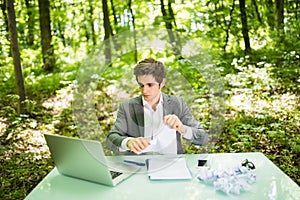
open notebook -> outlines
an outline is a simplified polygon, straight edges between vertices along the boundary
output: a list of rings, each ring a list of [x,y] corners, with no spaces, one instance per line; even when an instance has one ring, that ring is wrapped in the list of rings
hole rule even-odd
[[[192,179],[192,176],[190,171],[187,166],[186,161],[184,157],[174,157],[168,158],[160,157],[154,158],[156,157],[153,157],[146,160],[148,175],[151,181],[152,180],[169,180],[188,179]]]

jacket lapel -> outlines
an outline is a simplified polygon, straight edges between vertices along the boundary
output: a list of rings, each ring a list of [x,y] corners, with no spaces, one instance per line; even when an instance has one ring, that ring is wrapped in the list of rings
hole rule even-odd
[[[140,95],[139,97],[138,97],[134,99],[132,107],[133,107],[133,111],[132,116],[131,116],[133,120],[137,126],[138,128],[139,136],[144,136],[144,112],[142,103],[142,99]]]
[[[171,113],[172,111],[172,104],[171,100],[169,96],[163,93],[163,116],[168,115],[173,113]]]
[[[132,110],[130,113],[131,117],[135,124],[136,126],[137,124],[139,136],[144,136],[144,113],[142,101],[142,97],[140,96],[135,98],[134,98],[132,102],[132,106],[129,106],[133,109]],[[163,98],[163,115],[173,114],[172,111],[172,101],[169,96],[163,93],[162,92]]]

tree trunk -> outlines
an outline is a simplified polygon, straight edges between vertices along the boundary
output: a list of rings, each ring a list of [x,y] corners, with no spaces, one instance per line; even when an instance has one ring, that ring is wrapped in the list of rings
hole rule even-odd
[[[132,25],[133,29],[133,33],[134,47],[134,57],[135,63],[136,63],[138,59],[137,56],[137,48],[136,37],[135,22],[135,17],[133,13],[132,6],[131,8],[132,1],[130,0],[128,2],[128,6],[131,16]]]
[[[277,23],[277,30],[279,31],[283,31],[284,25],[284,0],[276,0],[276,7]]]
[[[277,18],[276,23],[277,21],[276,25],[278,38],[278,40],[279,38],[278,43],[281,43],[284,39],[284,0],[276,0],[276,14]]]
[[[55,30],[55,27],[57,31],[56,35],[60,38],[63,45],[65,48],[68,45],[70,45],[70,42],[66,41],[65,35],[64,35],[66,30],[65,29],[65,20],[66,22],[65,18],[59,18],[54,21],[56,22],[53,22],[53,26]],[[52,10],[59,10],[63,12],[66,12],[67,6],[63,4],[57,4],[59,5],[54,5],[52,8]]]
[[[172,19],[167,12],[164,5],[164,0],[160,0],[161,8],[161,10],[165,24],[168,34],[170,41],[171,46],[172,44],[173,51],[175,55],[180,57],[181,55],[181,53],[177,46],[178,46],[178,44],[176,40],[173,32]],[[169,10],[171,6],[172,5],[169,5]]]
[[[32,10],[33,12],[33,8],[32,4],[35,3],[29,0],[25,0],[25,1],[27,12],[28,22],[27,20],[28,32],[28,45],[31,46],[34,44],[34,18],[33,14]]]
[[[251,51],[250,41],[248,33],[248,29],[247,18],[246,11],[245,0],[239,0],[240,10],[241,14],[242,28],[242,32],[244,40],[245,48],[245,52],[247,53]]]
[[[89,7],[90,18],[89,20],[91,28],[92,36],[93,47],[94,46],[95,46],[97,42],[96,39],[95,29],[94,24],[94,10],[93,3],[90,1],[88,1]]]
[[[168,8],[169,16],[171,21],[174,22],[174,26],[177,27],[175,18],[174,13],[172,7],[172,0],[168,0]]]
[[[50,21],[50,5],[49,0],[38,0],[39,8],[40,20],[41,38],[42,52],[43,56],[44,68],[47,71],[53,71],[55,67],[55,62],[53,45],[51,43],[52,39]]]
[[[8,23],[8,19],[6,9],[7,6],[6,5],[7,0],[1,0],[1,8],[4,19],[3,19],[5,23],[5,27],[6,33],[10,32],[9,31],[8,25],[9,27]],[[7,39],[9,37],[7,34]]]
[[[114,5],[114,1],[112,0],[110,0],[111,4],[112,13],[113,15],[115,28],[116,27],[118,26],[118,20]]]
[[[294,10],[295,14],[295,16],[296,22],[298,19],[298,13],[300,10],[300,5],[299,7],[300,3],[298,0],[296,3],[295,1],[295,12]]]
[[[60,37],[64,47],[66,47],[67,46],[66,41],[66,39],[64,35],[64,32],[61,21],[60,19],[58,23],[57,22],[57,27],[58,31],[57,29],[58,33],[59,37]]]
[[[226,33],[225,43],[223,47],[224,54],[226,52],[226,48],[229,40],[229,34],[232,22],[232,15],[234,11],[235,7],[235,0],[233,0],[232,5],[232,7],[230,11],[230,20],[227,26]],[[224,21],[226,22],[225,18]]]
[[[11,46],[11,50],[13,58],[15,76],[17,91],[19,96],[18,111],[19,114],[23,114],[26,113],[25,99],[26,97],[25,92],[24,81],[21,64],[20,55],[18,44],[18,39],[16,25],[16,19],[14,7],[14,0],[11,0],[7,1],[8,21],[10,36]]]
[[[254,5],[256,14],[259,22],[260,22],[261,25],[262,23],[262,19],[261,19],[259,11],[256,0],[252,0],[252,4]]]
[[[106,60],[105,63],[107,64],[111,63],[111,44],[110,39],[112,35],[112,28],[109,19],[109,14],[107,2],[106,0],[102,0],[103,19],[104,23],[104,27],[105,33],[104,37],[105,51],[105,56]]]
[[[267,9],[266,7],[267,13],[268,25],[269,25],[271,30],[274,30],[275,28],[275,22],[274,24],[275,19],[274,15],[275,15],[274,9],[274,5],[273,0],[267,0]]]

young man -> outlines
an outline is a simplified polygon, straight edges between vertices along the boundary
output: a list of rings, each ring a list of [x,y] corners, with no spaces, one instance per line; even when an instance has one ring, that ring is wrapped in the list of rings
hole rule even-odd
[[[186,104],[182,98],[177,97],[162,93],[161,90],[166,82],[166,73],[164,65],[162,63],[151,58],[147,58],[139,62],[134,69],[134,74],[141,91],[141,96],[136,97],[125,101],[121,103],[118,111],[117,118],[106,140],[108,148],[115,152],[132,152],[138,155],[152,145],[151,151],[159,153],[164,153],[164,147],[159,147],[152,144],[155,139],[157,144],[164,144],[169,141],[158,141],[161,140],[170,140],[168,147],[174,153],[184,153],[181,142],[181,136],[195,145],[205,145],[208,140],[207,134],[202,127],[199,122],[195,120]],[[173,130],[174,134],[168,135],[167,131],[162,131],[161,127],[168,127]],[[172,140],[173,136],[176,138],[173,143]]]

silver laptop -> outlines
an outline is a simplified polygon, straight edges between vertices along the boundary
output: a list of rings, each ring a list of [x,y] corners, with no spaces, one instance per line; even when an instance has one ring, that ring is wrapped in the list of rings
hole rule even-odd
[[[124,164],[122,161],[117,161],[115,162],[108,160],[104,153],[101,143],[97,141],[68,137],[57,135],[48,134],[44,134],[46,141],[51,153],[51,157],[53,158],[55,165],[60,173],[64,175],[89,181],[110,186],[115,186],[119,183],[127,178],[141,168],[137,166]]]

